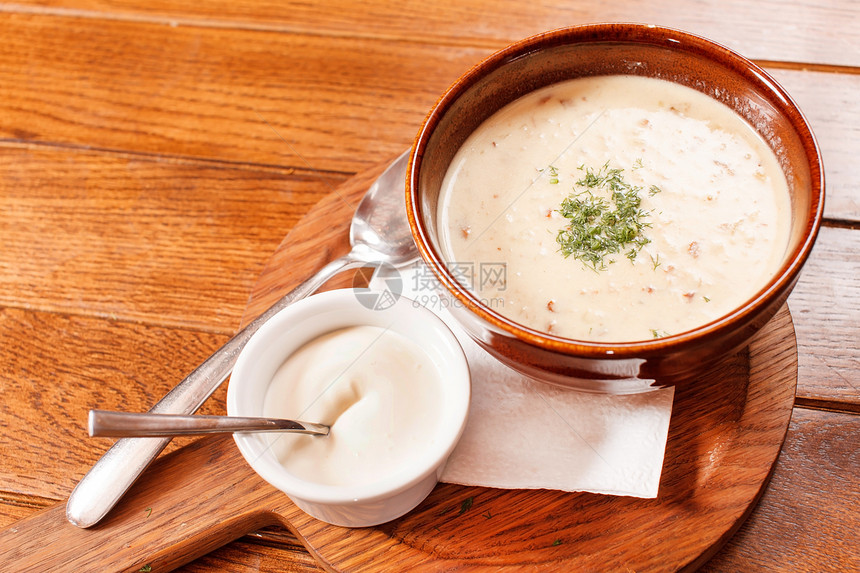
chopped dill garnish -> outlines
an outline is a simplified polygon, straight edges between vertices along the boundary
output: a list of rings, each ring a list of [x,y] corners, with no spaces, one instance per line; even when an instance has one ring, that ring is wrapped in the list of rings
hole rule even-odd
[[[709,297],[705,296],[703,296],[703,300],[707,303],[708,301],[709,303],[711,299]]]
[[[643,247],[651,241],[642,233],[650,224],[643,221],[650,213],[641,209],[640,187],[632,185],[624,180],[622,169],[610,168],[608,162],[597,171],[580,165],[584,175],[575,185],[586,189],[564,199],[558,212],[569,220],[569,224],[558,232],[556,239],[565,258],[571,256],[590,265],[596,270],[605,270],[607,256],[624,251],[626,257],[632,262]],[[592,190],[603,190],[609,193],[609,199],[594,194]],[[609,259],[608,263],[613,263],[615,259]]]
[[[550,176],[549,183],[552,184],[557,184],[559,183],[558,174],[558,169],[551,165],[548,167],[549,171],[549,178]]]
[[[653,268],[653,270],[655,270],[659,267],[661,263],[659,259],[659,253],[655,256],[651,255],[651,259]]]
[[[653,338],[660,338],[664,337],[669,336],[669,333],[665,331],[660,331],[655,329],[651,329],[651,331]]]

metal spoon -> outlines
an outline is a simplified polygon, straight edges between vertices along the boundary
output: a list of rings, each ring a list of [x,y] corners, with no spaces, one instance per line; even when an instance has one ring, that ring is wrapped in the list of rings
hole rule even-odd
[[[88,418],[88,432],[91,437],[165,437],[221,433],[264,432],[284,431],[296,433],[328,436],[331,426],[322,424],[291,420],[270,418],[226,416],[137,413],[100,410],[90,410]]]
[[[339,272],[373,263],[387,263],[395,267],[404,266],[416,260],[418,256],[406,217],[404,189],[408,156],[408,151],[393,162],[370,187],[357,208],[351,223],[350,234],[351,252],[325,266],[315,275],[286,295],[237,334],[191,373],[152,408],[150,413],[193,414],[231,372],[240,352],[252,335],[275,314],[293,302],[308,296]],[[118,440],[78,483],[67,501],[66,516],[71,523],[80,527],[90,527],[102,519],[169,442],[170,438],[156,439],[125,438]]]

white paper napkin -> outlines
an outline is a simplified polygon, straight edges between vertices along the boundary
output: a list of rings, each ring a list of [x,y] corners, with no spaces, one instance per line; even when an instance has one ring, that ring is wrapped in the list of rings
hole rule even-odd
[[[472,398],[468,425],[442,476],[442,482],[509,489],[550,489],[652,498],[657,496],[674,396],[673,387],[634,395],[610,395],[586,393],[557,387],[530,379],[503,365],[472,341],[444,307],[439,292],[428,287],[429,269],[413,267],[400,272],[400,286],[390,277],[371,280],[370,288],[402,288],[402,295],[431,310],[447,323],[459,340],[466,354],[472,377]],[[443,288],[433,280],[435,289]]]

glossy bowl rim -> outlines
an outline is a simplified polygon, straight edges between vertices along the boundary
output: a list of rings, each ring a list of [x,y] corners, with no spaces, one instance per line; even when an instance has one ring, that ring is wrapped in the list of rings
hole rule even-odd
[[[494,328],[532,346],[569,355],[593,358],[645,358],[663,355],[670,349],[674,352],[699,344],[701,340],[732,329],[792,287],[814,244],[823,218],[825,191],[824,171],[819,146],[806,118],[788,93],[766,72],[747,58],[725,46],[701,36],[668,27],[636,23],[597,23],[564,27],[533,35],[511,44],[484,59],[459,77],[442,95],[425,118],[412,146],[407,171],[406,199],[407,215],[413,238],[423,260],[427,263],[448,292],[461,304]],[[741,306],[728,313],[694,329],[653,340],[614,342],[596,342],[560,337],[519,324],[483,305],[476,296],[460,285],[447,269],[444,258],[433,246],[429,231],[423,226],[419,214],[423,211],[418,194],[421,162],[434,129],[454,102],[484,76],[512,61],[544,49],[575,43],[622,43],[672,47],[700,55],[728,67],[780,103],[778,109],[789,118],[809,160],[811,192],[804,233],[801,240],[771,280]],[[595,39],[594,35],[604,35],[603,39]]]

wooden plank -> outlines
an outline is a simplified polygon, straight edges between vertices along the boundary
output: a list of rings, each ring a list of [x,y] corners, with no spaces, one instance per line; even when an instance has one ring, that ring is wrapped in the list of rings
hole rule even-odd
[[[702,573],[745,571],[794,572],[800,571],[843,572],[860,570],[860,519],[856,508],[860,505],[860,491],[857,469],[860,464],[860,416],[795,408],[788,435],[772,478],[757,507],[746,522],[721,552],[702,568]]]
[[[273,572],[282,573],[319,573],[323,571],[317,564],[313,557],[293,538],[290,544],[283,546],[266,546],[246,537],[216,550],[211,553],[175,570],[178,573],[206,573],[210,572],[251,573]]]
[[[0,530],[4,529],[12,524],[16,521],[30,516],[41,510],[56,504],[57,500],[42,498],[31,494],[6,491],[0,491]]]
[[[431,105],[456,76],[479,60],[489,50],[227,29],[218,29],[128,22],[56,17],[0,14],[0,25],[5,31],[0,53],[0,138],[198,157],[259,164],[283,165],[320,170],[352,172],[407,149]]]
[[[0,437],[0,490],[55,500],[66,498],[76,483],[113,442],[109,439],[93,439],[86,436],[87,411],[92,408],[138,411],[147,410],[199,363],[227,340],[223,335],[85,317],[0,308],[0,414],[4,427]],[[204,405],[203,412],[224,413],[225,386]],[[171,451],[189,442],[188,438],[171,442]]]
[[[443,0],[431,3],[414,1],[397,3],[395,10],[386,0],[367,0],[357,4],[348,0],[331,0],[319,3],[298,0],[251,2],[234,2],[215,0],[179,4],[165,0],[146,2],[139,0],[26,0],[6,9],[21,12],[43,9],[55,13],[87,17],[100,17],[106,14],[114,18],[224,27],[243,27],[315,34],[417,40],[424,42],[498,47],[527,35],[567,25],[608,21],[645,22],[683,29],[712,38],[752,57],[772,60],[849,65],[860,65],[860,35],[855,25],[860,17],[860,7],[853,2],[801,0],[764,0],[753,3],[742,0],[671,1],[645,2],[622,0],[610,3],[569,2],[561,0],[523,3],[515,0]]]
[[[860,96],[860,74],[819,73],[784,69],[770,69],[768,70],[791,95],[805,115],[818,141],[825,168],[826,189],[825,217],[848,221],[860,221],[860,180],[857,176],[857,152],[860,147]]]
[[[860,369],[860,348],[856,342],[860,318],[860,284],[857,280],[860,275],[860,231],[848,229],[824,227],[821,231],[812,253],[789,300],[794,320],[798,344],[799,364],[797,399],[801,403],[860,412],[860,380],[856,374]]]
[[[0,13],[0,25],[8,32],[0,53],[0,138],[15,141],[39,142],[298,167],[354,173],[407,148],[432,104],[454,79],[491,52],[490,48],[418,43],[406,40],[287,34],[274,31],[170,25],[135,21],[111,21],[108,27],[102,19]],[[854,176],[853,158],[860,154],[860,132],[853,128],[860,119],[860,101],[854,95],[860,87],[860,75],[773,69],[776,75],[797,98],[816,131],[826,160],[829,194],[827,216],[847,220],[860,220],[860,188]]]
[[[217,572],[246,573],[265,571],[276,571],[280,573],[318,573],[322,571],[314,559],[292,534],[285,530],[272,528],[253,533],[219,548],[187,565],[174,569],[179,573],[205,573],[211,571]],[[38,511],[56,504],[56,500],[47,500],[30,496],[12,496],[0,494],[0,531],[13,526],[15,521],[29,517]]]
[[[0,305],[88,315],[230,333],[238,327],[250,291],[264,263],[298,218],[341,176],[296,170],[259,168],[39,147],[0,146],[0,209],[7,224],[0,226]]]

